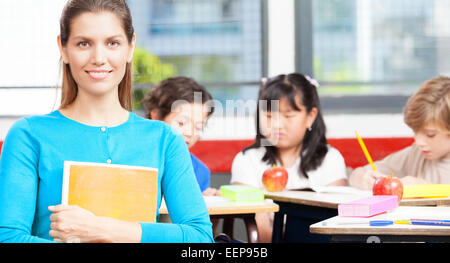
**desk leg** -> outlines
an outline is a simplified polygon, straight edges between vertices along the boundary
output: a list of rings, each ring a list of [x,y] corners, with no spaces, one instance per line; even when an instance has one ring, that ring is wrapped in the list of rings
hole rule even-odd
[[[284,217],[285,213],[281,211],[274,213],[273,231],[272,236],[272,243],[281,243],[283,239],[283,233]]]
[[[325,235],[311,234],[309,230],[310,225],[337,215],[337,209],[319,207],[275,201],[275,203],[279,205],[279,211],[275,213],[273,225],[272,243],[327,243],[329,240],[329,236]],[[286,223],[283,222],[286,217]]]
[[[223,217],[223,232],[231,237],[233,237],[234,227],[234,218],[225,217],[224,219]]]
[[[256,226],[255,216],[254,214],[252,215],[243,217],[245,224],[246,229],[247,227],[247,235],[248,243],[258,243],[259,240],[258,235],[258,229]]]
[[[255,214],[234,214],[232,215],[219,215],[211,216],[211,218],[223,218],[223,232],[233,238],[234,238],[233,232],[234,224],[234,220],[238,218],[241,218],[244,222],[247,232],[248,243],[258,243],[259,239],[259,237],[255,219]]]

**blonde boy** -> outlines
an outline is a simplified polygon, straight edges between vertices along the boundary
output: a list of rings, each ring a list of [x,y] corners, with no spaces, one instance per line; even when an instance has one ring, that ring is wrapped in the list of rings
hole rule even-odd
[[[421,87],[408,101],[404,110],[404,121],[414,132],[414,136],[415,142],[410,146],[398,152],[394,153],[379,161],[375,162],[377,172],[373,171],[369,165],[357,168],[353,171],[349,178],[350,185],[359,188],[368,190],[372,189],[374,182],[377,177],[393,174],[401,179],[405,185],[412,184],[450,184],[450,78],[441,76],[426,81]]]

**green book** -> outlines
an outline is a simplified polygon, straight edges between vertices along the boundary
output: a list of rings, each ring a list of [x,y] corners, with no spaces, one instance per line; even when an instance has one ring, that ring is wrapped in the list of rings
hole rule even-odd
[[[248,186],[240,185],[222,185],[220,188],[221,196],[230,200],[238,202],[259,201],[263,201],[264,199],[264,193],[261,189],[253,188]]]

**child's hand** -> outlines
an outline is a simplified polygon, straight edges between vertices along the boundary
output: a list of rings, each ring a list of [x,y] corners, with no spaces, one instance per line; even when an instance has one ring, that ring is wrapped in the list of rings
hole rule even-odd
[[[213,188],[209,188],[205,190],[202,193],[202,195],[207,196],[220,196],[220,190]]]
[[[429,184],[431,183],[423,179],[412,176],[406,176],[400,179],[402,181],[403,185],[410,185],[425,184]]]
[[[383,176],[388,176],[379,172],[371,170],[356,170],[350,175],[349,182],[351,186],[359,188],[363,190],[372,190],[374,184],[376,179]]]

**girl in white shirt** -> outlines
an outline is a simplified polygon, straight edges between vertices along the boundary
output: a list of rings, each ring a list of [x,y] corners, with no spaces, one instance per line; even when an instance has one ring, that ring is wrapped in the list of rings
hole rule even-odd
[[[256,120],[256,140],[254,144],[246,148],[236,156],[233,162],[231,183],[248,185],[253,187],[262,188],[262,176],[265,170],[275,165],[284,167],[288,172],[287,189],[299,189],[317,186],[338,185],[347,185],[347,179],[344,159],[337,150],[328,145],[325,135],[326,127],[321,113],[319,97],[316,89],[318,85],[317,81],[299,73],[294,73],[287,75],[279,75],[270,79],[263,79],[258,98],[258,106]],[[255,216],[261,242],[271,242],[273,214],[262,213]]]

